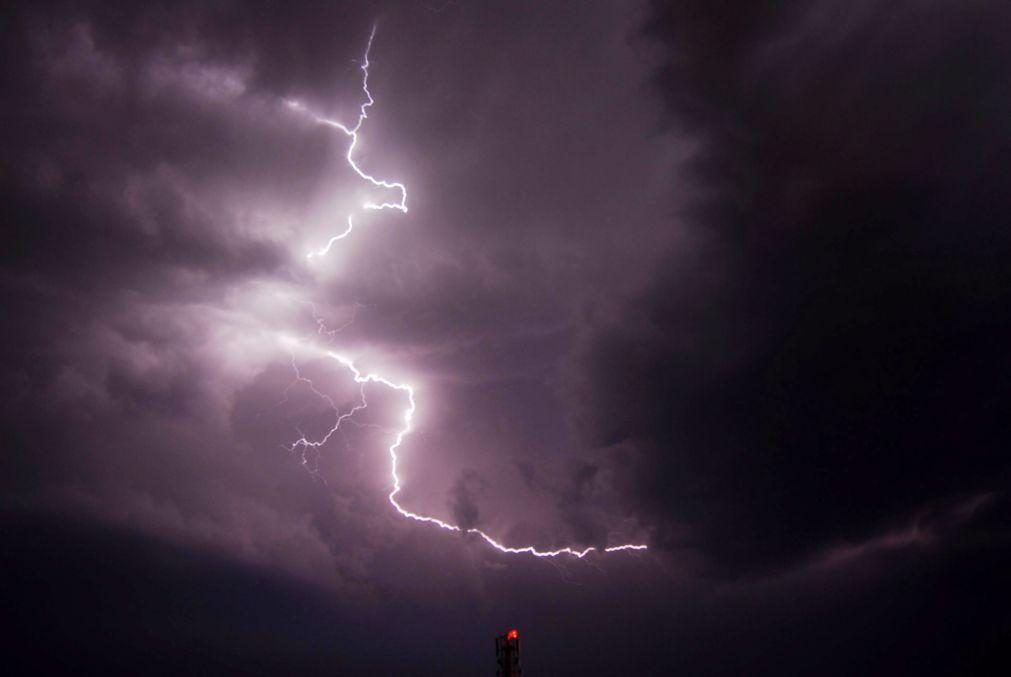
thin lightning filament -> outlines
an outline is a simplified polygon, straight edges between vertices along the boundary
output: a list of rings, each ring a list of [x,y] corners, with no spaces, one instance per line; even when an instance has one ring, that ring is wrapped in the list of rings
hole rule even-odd
[[[599,549],[595,547],[578,548],[566,547],[553,550],[541,550],[531,545],[514,547],[505,545],[479,528],[467,528],[430,516],[419,514],[404,507],[397,498],[402,488],[402,480],[398,471],[399,453],[411,429],[417,406],[414,388],[404,383],[398,383],[378,374],[361,372],[350,358],[335,352],[326,351],[326,356],[334,360],[347,370],[359,386],[359,400],[347,411],[341,414],[331,398],[316,388],[310,379],[302,375],[293,358],[292,365],[297,382],[303,383],[317,396],[327,403],[337,415],[334,425],[318,439],[310,439],[304,434],[288,448],[292,452],[301,451],[303,464],[306,460],[305,452],[310,449],[317,451],[329,442],[342,425],[368,406],[365,386],[378,385],[401,393],[406,397],[407,405],[392,443],[388,448],[392,486],[388,496],[389,502],[400,515],[415,521],[430,524],[445,530],[477,535],[495,549],[507,554],[527,554],[542,558],[566,555],[582,558]],[[397,194],[400,198],[392,202],[366,202],[360,206],[365,210],[382,210],[391,209],[407,213],[407,188],[401,183],[374,177],[363,170],[354,158],[361,128],[368,116],[368,109],[376,103],[368,87],[369,69],[369,55],[375,35],[373,26],[361,63],[363,100],[356,122],[351,126],[314,114],[298,101],[288,100],[287,104],[291,109],[308,116],[317,123],[339,130],[350,139],[345,156],[348,164],[359,176],[374,186]],[[325,256],[335,244],[349,236],[354,230],[353,214],[348,214],[345,229],[331,237],[323,247],[308,254],[309,258]],[[624,544],[602,548],[603,552],[646,550],[647,544]],[[324,327],[322,319],[316,317],[322,334]]]

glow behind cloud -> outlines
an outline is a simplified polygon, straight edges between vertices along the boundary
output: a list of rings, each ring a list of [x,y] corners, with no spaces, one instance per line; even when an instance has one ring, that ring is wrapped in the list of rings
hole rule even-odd
[[[508,546],[476,527],[466,528],[434,517],[420,514],[403,507],[396,499],[404,483],[398,472],[399,451],[412,430],[412,420],[417,408],[414,388],[404,383],[399,383],[379,374],[361,372],[352,359],[338,353],[329,351],[325,354],[348,370],[359,387],[359,402],[342,414],[332,399],[315,387],[312,380],[302,375],[293,356],[292,365],[297,382],[303,383],[317,396],[328,404],[336,416],[333,426],[318,439],[309,439],[304,433],[288,449],[293,452],[300,451],[303,464],[307,466],[306,449],[319,449],[328,443],[344,422],[349,420],[368,406],[366,386],[376,384],[404,394],[407,399],[407,406],[402,416],[402,425],[396,432],[393,443],[388,447],[393,488],[388,495],[389,501],[400,515],[415,521],[434,525],[445,530],[477,535],[494,548],[507,554],[528,554],[538,557],[552,557],[568,555],[580,558],[600,549],[593,547],[564,547],[552,550],[540,550],[532,545]],[[299,101],[289,100],[285,103],[293,110],[309,116],[316,122],[338,130],[350,138],[345,157],[350,167],[362,178],[378,188],[397,191],[400,198],[394,202],[366,202],[361,205],[362,210],[382,210],[391,209],[407,213],[407,189],[402,183],[374,177],[363,170],[354,158],[354,152],[369,108],[376,103],[368,87],[369,70],[369,55],[376,32],[373,25],[360,67],[362,72],[362,89],[365,99],[361,105],[356,122],[350,126],[311,112]],[[329,253],[335,244],[349,236],[354,230],[353,213],[347,215],[346,228],[330,238],[324,246],[308,254],[306,258],[322,257]],[[603,548],[604,553],[632,550],[646,550],[648,546],[643,544],[623,544]],[[332,337],[334,332],[328,331],[324,321],[314,311],[314,318],[319,325],[319,333],[327,333]],[[289,350],[292,346],[292,337],[285,337],[283,342]]]

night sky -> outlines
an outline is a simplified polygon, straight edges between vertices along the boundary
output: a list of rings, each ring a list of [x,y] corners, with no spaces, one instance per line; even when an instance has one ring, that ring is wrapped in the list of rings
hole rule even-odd
[[[494,636],[519,628],[525,675],[1010,674],[1011,627],[1011,3],[971,0],[336,2],[9,3],[1,10],[0,337],[0,580],[4,674],[494,675]],[[406,186],[406,211],[362,207],[402,197],[359,176],[347,159],[350,137],[323,119],[354,127],[364,103],[362,60],[371,34],[367,106],[352,159],[369,177]],[[398,437],[399,506],[461,530],[405,517],[391,503],[391,449]],[[591,550],[583,557],[500,552],[472,529],[508,548]],[[359,384],[334,354],[386,382]],[[404,433],[410,387],[416,407]],[[603,552],[626,543],[649,549]]]

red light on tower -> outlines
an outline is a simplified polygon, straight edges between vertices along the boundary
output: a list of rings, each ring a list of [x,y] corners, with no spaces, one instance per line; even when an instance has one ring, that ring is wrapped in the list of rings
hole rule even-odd
[[[496,673],[498,677],[521,677],[522,673],[520,665],[520,651],[519,634],[517,629],[511,629],[504,634],[496,637],[496,654],[498,669]]]

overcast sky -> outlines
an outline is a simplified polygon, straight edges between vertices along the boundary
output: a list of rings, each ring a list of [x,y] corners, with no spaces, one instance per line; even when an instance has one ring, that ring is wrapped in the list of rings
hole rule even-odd
[[[14,672],[415,675],[492,675],[494,635],[519,627],[526,674],[981,674],[994,659],[1006,668],[1011,619],[1011,486],[1011,8],[1000,2],[910,0],[521,2],[408,2],[17,3],[3,11],[0,302],[3,315],[0,486],[4,610],[18,628],[4,639]],[[357,369],[412,388],[416,409],[399,453],[400,506],[517,548],[595,550],[582,559],[501,553],[481,538],[406,518],[393,507],[390,451],[410,404],[406,390],[366,384],[367,404],[318,447],[295,442],[322,439],[361,396],[351,371],[327,352],[354,360]],[[367,175],[406,186],[406,212],[361,208],[401,197],[360,177],[347,160],[349,137],[320,118],[353,127],[365,100],[361,67],[372,30],[368,83],[374,102],[359,131],[353,159]],[[306,257],[346,230],[349,213],[355,229],[321,256]],[[600,552],[620,544],[646,544],[648,550]]]

